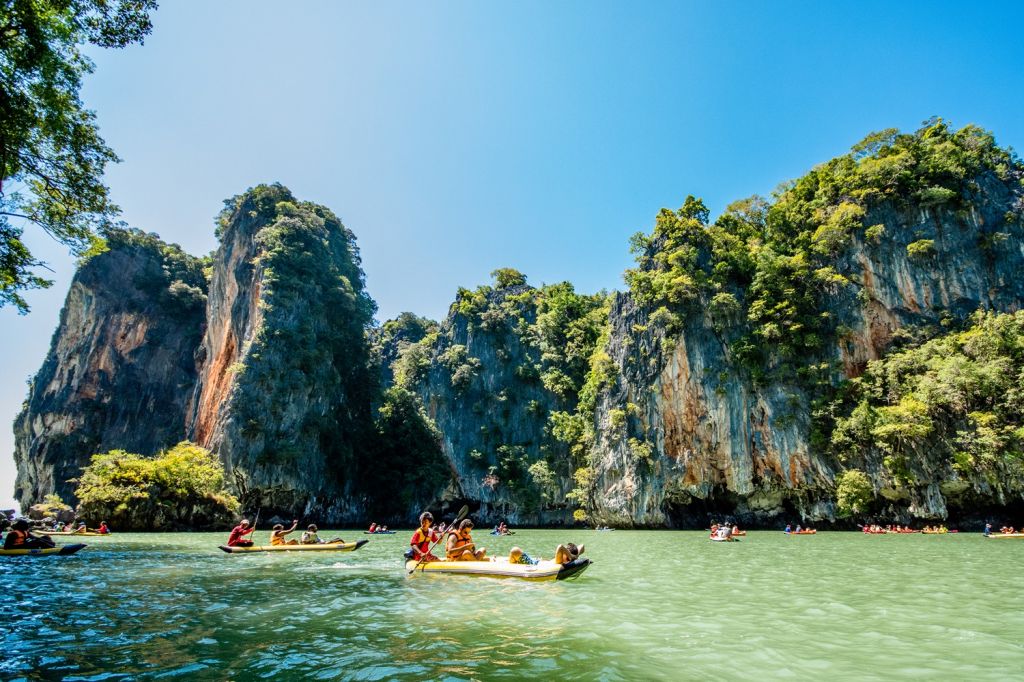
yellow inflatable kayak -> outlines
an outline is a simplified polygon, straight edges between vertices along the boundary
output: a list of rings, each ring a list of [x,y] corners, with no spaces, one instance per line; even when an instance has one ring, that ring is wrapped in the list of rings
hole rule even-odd
[[[82,532],[50,531],[39,531],[40,535],[57,536],[68,536],[91,537],[105,537],[111,535],[111,533],[101,533],[90,531]]]
[[[62,546],[50,548],[26,549],[0,549],[0,556],[42,556],[71,555],[86,547],[86,544],[71,544]]]
[[[989,539],[1024,539],[1024,533],[1014,533],[1010,534],[1004,533],[993,533],[984,537],[986,537]]]
[[[355,551],[370,541],[363,539],[355,542],[339,543],[310,544],[259,546],[230,546],[224,545],[218,547],[226,553],[282,552],[349,551]]]
[[[581,557],[571,562],[560,564],[550,560],[542,560],[536,565],[512,564],[505,559],[489,561],[438,561],[419,564],[414,560],[407,561],[405,567],[407,573],[412,572],[416,573],[479,576],[501,578],[515,578],[533,581],[563,580],[577,576],[589,566],[591,562],[587,557]]]

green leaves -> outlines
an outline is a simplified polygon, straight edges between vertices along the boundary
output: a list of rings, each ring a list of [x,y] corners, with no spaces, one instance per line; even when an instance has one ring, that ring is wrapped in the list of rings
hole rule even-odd
[[[846,414],[837,417],[830,444],[841,461],[869,460],[879,455],[893,482],[901,485],[913,482],[916,471],[947,467],[966,477],[987,476],[1009,490],[1024,490],[1024,324],[1024,313],[1004,314],[976,312],[969,328],[933,339],[917,347],[893,353],[883,360],[870,363],[865,374],[843,387],[848,394]]]
[[[21,238],[23,224],[35,224],[77,255],[84,255],[94,244],[97,229],[111,227],[119,209],[110,200],[102,179],[106,164],[119,160],[98,134],[94,114],[84,108],[78,94],[83,76],[92,71],[92,64],[79,50],[86,42],[103,47],[122,47],[141,40],[151,29],[149,12],[156,8],[155,0],[6,1],[0,9],[0,211],[0,305],[14,305],[24,314],[29,307],[19,292],[48,286],[52,283],[32,273],[43,264],[34,259]]]
[[[172,448],[153,457],[116,450],[94,455],[89,465],[83,469],[75,494],[79,501],[79,514],[95,522],[105,519],[122,529],[159,530],[206,525],[215,521],[223,522],[239,509],[239,502],[225,489],[223,465],[209,450],[183,440]]]

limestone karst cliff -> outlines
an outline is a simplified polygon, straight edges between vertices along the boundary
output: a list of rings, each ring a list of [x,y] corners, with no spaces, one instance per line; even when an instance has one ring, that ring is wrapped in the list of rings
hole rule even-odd
[[[964,490],[992,490],[987,480],[954,467],[952,458],[938,465],[923,453],[948,446],[922,440],[907,465],[914,475],[902,476],[892,465],[892,448],[881,446],[858,453],[857,462],[843,461],[833,443],[834,422],[850,408],[840,399],[846,382],[893,348],[963,326],[974,310],[1017,311],[1024,302],[1024,281],[1016,275],[1024,264],[1021,167],[976,127],[954,132],[938,121],[909,136],[890,131],[790,185],[773,202],[741,201],[711,226],[697,203],[674,214],[662,214],[651,238],[642,240],[638,268],[630,273],[631,291],[614,297],[607,350],[613,367],[594,414],[597,435],[591,455],[593,516],[608,523],[702,525],[710,515],[733,515],[747,523],[765,523],[776,517],[835,520],[835,476],[853,464],[869,471],[878,499],[872,511],[892,521],[945,518]],[[649,445],[651,456],[637,457],[631,441]],[[625,429],[610,428],[615,413],[628,415]],[[960,506],[957,515],[963,517],[972,505]]]
[[[206,282],[202,272],[203,262],[154,237],[137,231],[111,230],[106,236],[109,250],[93,257],[80,267],[73,280],[45,363],[31,381],[28,398],[15,422],[15,456],[18,472],[15,494],[25,509],[52,491],[71,501],[74,479],[93,454],[117,447],[148,454],[183,439],[185,432],[183,414],[196,380],[194,353],[205,327]]]
[[[401,349],[393,365],[398,383],[419,395],[426,415],[440,431],[443,451],[452,471],[451,483],[442,498],[473,501],[478,518],[488,521],[504,518],[513,523],[563,523],[571,521],[573,506],[564,497],[572,487],[573,458],[568,444],[556,437],[549,420],[570,419],[585,379],[588,360],[597,342],[600,320],[604,318],[603,297],[578,295],[568,283],[536,288],[528,286],[520,273],[505,268],[496,272],[496,286],[483,286],[474,291],[462,290],[438,330]]]
[[[94,451],[116,447],[150,453],[186,437],[217,452],[244,507],[340,522],[366,519],[412,522],[418,509],[470,503],[478,520],[560,525],[575,520],[643,527],[703,527],[709,518],[730,515],[752,526],[802,520],[853,524],[857,517],[903,522],[944,519],[977,520],[980,510],[1019,508],[1024,498],[1024,366],[1016,339],[1023,326],[995,315],[1024,308],[1024,165],[973,125],[955,131],[938,119],[909,134],[883,130],[773,194],[735,202],[713,221],[699,198],[658,214],[653,231],[632,239],[637,261],[622,292],[578,294],[569,283],[533,287],[510,267],[494,271],[494,284],[459,291],[446,319],[436,323],[407,313],[375,329],[353,234],[326,208],[297,201],[283,186],[260,186],[226,203],[206,281],[199,262],[150,238],[145,249],[124,237],[80,269],[51,349],[18,422],[19,499],[28,504],[67,484]],[[969,341],[993,330],[1004,340],[993,350]],[[857,489],[838,490],[841,481],[858,481]]]
[[[370,402],[377,384],[369,363],[369,345],[365,334],[376,308],[364,290],[359,254],[352,234],[327,208],[295,200],[286,188],[276,185],[258,187],[230,201],[221,217],[220,246],[214,257],[205,335],[197,354],[200,372],[186,420],[189,439],[219,454],[243,504],[285,514],[299,514],[337,521],[361,517],[360,492],[353,487],[352,474],[357,468],[358,445],[366,444],[371,432]]]

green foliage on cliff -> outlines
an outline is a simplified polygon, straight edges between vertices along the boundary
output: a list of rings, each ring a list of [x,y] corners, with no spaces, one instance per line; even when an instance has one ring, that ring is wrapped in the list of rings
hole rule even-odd
[[[230,229],[253,233],[259,251],[253,266],[262,269],[259,306],[264,321],[252,341],[244,373],[237,374],[235,408],[248,442],[261,444],[260,461],[281,465],[293,463],[312,452],[323,452],[328,461],[336,462],[340,474],[372,436],[372,418],[369,412],[378,384],[371,368],[367,332],[377,307],[365,291],[363,273],[354,236],[327,208],[308,202],[298,202],[286,188],[276,185],[261,185],[229,201],[222,216],[222,239],[231,239]],[[300,423],[285,415],[286,408],[295,401],[317,403],[317,409],[306,409]]]
[[[23,224],[33,223],[80,256],[98,242],[97,229],[111,225],[119,210],[110,200],[102,178],[106,164],[119,160],[99,135],[94,113],[84,107],[79,95],[84,76],[95,67],[81,49],[83,44],[116,49],[141,41],[152,30],[149,15],[156,7],[155,0],[38,0],[31,2],[5,2],[0,5],[0,307],[13,304],[23,314],[29,308],[20,291],[50,286],[51,282],[32,273],[40,264],[22,240]]]
[[[401,519],[415,516],[418,510],[429,504],[450,480],[451,472],[441,450],[441,434],[425,413],[415,395],[399,385],[386,390],[376,421],[377,437],[372,447],[373,455],[364,462],[360,481],[369,497],[368,505],[371,515],[377,519],[388,518]]]
[[[825,380],[822,373],[804,361],[817,355],[835,339],[835,323],[828,305],[839,290],[852,284],[844,275],[839,261],[854,239],[876,241],[887,232],[884,225],[865,225],[866,212],[884,200],[899,206],[946,206],[954,210],[967,207],[981,177],[991,176],[1008,183],[1020,178],[1024,168],[1013,153],[997,146],[991,134],[972,125],[953,131],[942,119],[934,119],[910,135],[888,130],[869,135],[847,154],[831,160],[783,187],[770,202],[756,197],[733,204],[712,224],[708,224],[708,211],[701,201],[690,196],[679,211],[661,210],[651,235],[636,234],[631,243],[639,265],[625,274],[635,300],[667,320],[671,332],[680,319],[706,306],[713,316],[743,319],[743,324],[717,324],[719,329],[728,329],[734,358],[762,380],[767,367],[815,381]],[[906,248],[911,258],[924,261],[934,253],[934,241],[920,238]]]
[[[1024,491],[1024,312],[1001,314],[977,312],[968,328],[933,339],[917,347],[896,352],[881,360],[870,363],[865,373],[844,386],[842,408],[831,436],[832,448],[841,461],[854,464],[881,459],[893,486],[909,485],[927,470],[946,470],[964,479],[979,478],[1000,489]]]
[[[454,439],[463,450],[453,453],[474,468],[484,486],[515,500],[520,509],[530,511],[547,504],[558,504],[558,481],[568,479],[585,455],[573,444],[586,419],[576,415],[577,402],[590,372],[592,355],[607,322],[606,294],[584,295],[565,282],[535,288],[527,285],[524,274],[506,267],[493,271],[494,284],[471,290],[460,287],[448,321],[439,332],[428,334],[419,342],[402,348],[392,366],[397,384],[411,390],[422,390],[430,372],[441,372],[450,382],[454,403],[443,409],[466,415],[465,423],[455,427],[466,431],[465,435]]]
[[[207,450],[188,442],[182,442],[153,458],[118,450],[94,455],[79,479],[75,494],[79,501],[79,515],[94,524],[104,519],[118,530],[216,529],[228,523],[239,508],[239,503],[225,488],[223,467],[218,459]]]
[[[873,489],[867,476],[861,470],[851,469],[842,472],[835,478],[837,507],[841,516],[850,516],[863,513],[867,510],[873,498]]]
[[[184,317],[195,313],[205,306],[207,299],[208,284],[205,272],[211,261],[211,257],[197,258],[184,252],[179,245],[165,243],[157,235],[132,228],[105,228],[102,232],[104,239],[103,249],[83,260],[82,267],[87,266],[91,259],[104,253],[113,251],[140,252],[144,257],[139,260],[146,265],[135,278],[134,285],[145,295],[146,303],[153,302],[175,317]]]

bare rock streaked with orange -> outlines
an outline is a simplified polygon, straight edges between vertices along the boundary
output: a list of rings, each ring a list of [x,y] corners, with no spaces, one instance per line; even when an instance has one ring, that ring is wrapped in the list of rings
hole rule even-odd
[[[365,292],[356,239],[327,208],[298,200],[281,185],[260,185],[231,200],[220,219],[220,247],[216,253],[210,289],[207,330],[196,356],[200,371],[187,416],[189,438],[217,453],[225,466],[228,482],[246,506],[285,516],[299,515],[313,517],[324,523],[360,519],[363,495],[354,479],[373,428],[370,407],[377,381],[369,360],[367,333],[375,307]]]
[[[53,492],[73,503],[74,484],[68,481],[78,476],[93,454],[115,448],[150,454],[182,440],[185,434],[184,411],[196,379],[193,355],[203,331],[206,286],[200,261],[139,231],[115,231],[108,234],[109,251],[90,258],[75,274],[44,364],[31,382],[26,404],[15,423],[15,458],[19,470],[14,493],[24,509]]]
[[[597,438],[592,460],[597,479],[593,497],[596,522],[621,526],[701,525],[708,516],[731,516],[749,525],[764,524],[785,514],[812,519],[835,519],[833,479],[839,468],[824,447],[811,444],[811,396],[797,382],[756,382],[732,357],[730,346],[744,320],[723,327],[712,318],[705,299],[674,333],[650,321],[650,311],[637,306],[630,294],[617,294],[612,304],[608,352],[618,370],[615,382],[599,398],[595,420]],[[839,369],[832,382],[859,376],[869,361],[881,358],[898,338],[907,338],[911,329],[941,329],[945,319],[963,319],[978,308],[1012,313],[1024,304],[1024,249],[1018,233],[1011,231],[1004,242],[985,239],[994,229],[1009,230],[1004,215],[1021,200],[1019,191],[990,175],[977,178],[977,190],[967,212],[933,206],[878,204],[868,213],[864,223],[886,225],[885,238],[870,241],[858,232],[837,267],[854,284],[833,294],[829,308],[842,330],[830,352]],[[878,489],[910,514],[926,518],[945,518],[950,500],[940,492],[966,488],[948,485],[930,463],[920,461],[919,486],[895,492],[886,485],[880,461],[873,470]],[[934,252],[925,263],[911,256],[907,245],[922,239],[934,241]],[[628,435],[654,444],[649,462],[632,455]],[[628,433],[611,427],[611,414],[618,409],[633,415]]]

